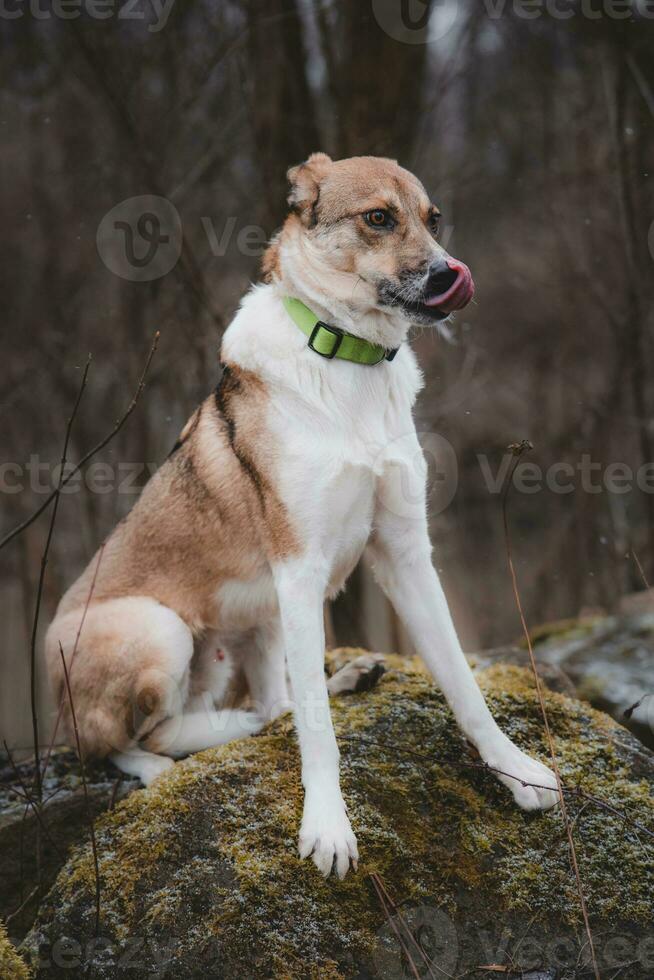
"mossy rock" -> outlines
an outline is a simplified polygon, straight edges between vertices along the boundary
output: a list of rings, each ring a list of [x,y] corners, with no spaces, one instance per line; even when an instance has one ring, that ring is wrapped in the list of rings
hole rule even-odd
[[[94,941],[94,869],[89,846],[81,846],[58,876],[24,945],[34,958],[38,978],[82,976],[86,957],[94,950],[94,978],[168,976],[174,978],[353,978],[414,976],[396,936],[405,934],[420,976],[428,975],[422,956],[432,958],[432,976],[493,976],[478,967],[513,963],[527,977],[586,977],[587,946],[561,812],[528,815],[516,808],[507,792],[468,750],[441,695],[414,662],[390,656],[390,668],[373,691],[334,699],[332,711],[341,749],[343,790],[362,855],[359,870],[342,880],[322,878],[309,861],[299,862],[296,850],[302,802],[298,753],[290,718],[279,719],[257,737],[199,754],[176,766],[148,790],[136,792],[97,823],[101,892],[100,941]],[[654,900],[654,805],[651,797],[654,757],[610,718],[558,693],[547,692],[547,707],[564,783],[604,801],[610,810],[577,795],[568,797],[579,867],[603,976],[613,976],[625,960],[631,964],[620,976],[644,980],[654,975],[654,936],[651,917]],[[521,745],[547,760],[540,710],[529,672],[517,666],[495,665],[477,674],[498,722]],[[381,882],[397,907],[384,909],[378,891]]]
[[[649,747],[654,749],[654,691],[652,684],[654,657],[654,611],[642,613],[570,620],[538,627],[532,634],[538,661],[546,668],[563,670],[576,686],[578,694],[628,727]],[[637,703],[638,707],[632,713],[628,710]]]
[[[38,907],[38,866],[40,866],[41,894],[53,884],[71,846],[88,837],[87,800],[82,788],[77,753],[71,750],[56,749],[51,752],[43,783],[43,821],[48,833],[40,832],[40,824],[32,810],[25,808],[16,771],[25,786],[33,786],[35,767],[32,760],[21,763],[14,769],[4,753],[0,753],[0,872],[2,884],[0,891],[0,918],[11,918],[12,936],[23,938],[33,923]],[[92,814],[96,817],[139,785],[138,781],[120,775],[109,762],[88,761],[86,768],[88,801]],[[40,860],[37,865],[37,838],[40,844]]]
[[[9,939],[4,925],[0,921],[0,977],[4,980],[28,980],[32,975],[25,962],[19,955]]]

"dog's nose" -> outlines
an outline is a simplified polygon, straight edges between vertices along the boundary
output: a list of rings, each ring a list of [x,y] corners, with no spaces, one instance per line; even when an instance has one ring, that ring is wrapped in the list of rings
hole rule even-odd
[[[470,271],[464,263],[447,255],[437,258],[430,266],[427,281],[425,288],[425,304],[446,313],[452,312],[465,306],[470,300],[474,293],[474,285]]]
[[[455,282],[458,276],[458,272],[450,267],[444,258],[440,258],[430,265],[428,278],[426,288],[427,296],[445,294]]]

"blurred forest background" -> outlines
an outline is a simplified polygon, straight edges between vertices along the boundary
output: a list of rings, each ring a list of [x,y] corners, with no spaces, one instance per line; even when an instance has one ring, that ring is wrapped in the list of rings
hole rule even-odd
[[[0,16],[2,153],[0,267],[4,311],[0,411],[3,532],[26,518],[44,497],[31,486],[36,462],[56,465],[88,352],[93,355],[88,384],[72,433],[69,458],[76,461],[113,426],[130,401],[156,329],[162,333],[143,396],[124,428],[97,459],[111,466],[95,489],[63,495],[46,575],[41,620],[46,625],[60,596],[135,497],[113,478],[119,463],[137,463],[138,484],[165,458],[187,416],[217,381],[220,334],[257,272],[262,245],[284,218],[286,169],[319,148],[337,157],[366,153],[391,156],[419,175],[444,214],[446,247],[471,266],[477,285],[476,303],[458,315],[451,344],[423,330],[414,339],[427,381],[417,409],[419,430],[443,436],[455,451],[434,464],[432,541],[464,645],[470,650],[511,641],[520,633],[503,544],[501,497],[488,489],[510,443],[526,437],[536,446],[528,459],[542,467],[592,459],[596,486],[609,463],[626,463],[633,471],[654,461],[653,293],[654,289],[654,21],[635,5],[619,18],[599,3],[561,3],[573,16],[525,15],[519,4],[458,0],[175,0],[161,29],[152,6],[143,0],[132,17],[80,17],[34,16],[26,4],[16,20]],[[517,569],[529,624],[577,615],[582,608],[614,609],[621,595],[644,587],[631,550],[650,577],[654,571],[654,494],[640,490],[588,492],[577,475],[572,492],[511,493],[510,512]],[[16,745],[28,745],[29,638],[48,519],[45,514],[2,551],[0,699],[3,732]],[[178,211],[184,236],[180,260],[170,272],[152,281],[132,282],[111,271],[99,255],[96,238],[101,220],[117,203],[138,195],[163,195]],[[332,611],[335,640],[386,649],[403,644],[396,622],[361,571]],[[448,507],[439,505],[439,466],[453,468],[458,470],[457,492]],[[45,467],[39,481],[53,485],[57,475]]]

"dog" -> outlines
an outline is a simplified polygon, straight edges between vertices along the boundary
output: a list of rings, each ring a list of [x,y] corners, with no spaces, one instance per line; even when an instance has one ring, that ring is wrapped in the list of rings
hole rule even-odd
[[[263,281],[250,289],[222,339],[222,380],[187,423],[171,455],[145,487],[139,499],[61,601],[46,638],[46,654],[55,694],[65,702],[62,652],[66,660],[83,752],[110,757],[119,767],[149,783],[172,764],[172,758],[250,734],[292,705],[300,748],[304,806],[299,836],[299,857],[310,856],[321,873],[344,876],[359,854],[339,785],[339,753],[331,721],[324,665],[324,600],[338,594],[364,552],[417,650],[443,691],[461,730],[524,810],[550,808],[558,800],[553,772],[515,746],[495,723],[464,657],[431,556],[425,495],[426,467],[411,415],[422,377],[407,337],[412,324],[438,327],[472,298],[474,287],[468,266],[449,255],[438,242],[439,213],[418,178],[392,160],[367,156],[334,161],[321,152],[289,170],[289,214],[263,257]],[[234,671],[241,673],[256,711],[234,705]],[[350,669],[350,688],[375,665],[366,661]]]

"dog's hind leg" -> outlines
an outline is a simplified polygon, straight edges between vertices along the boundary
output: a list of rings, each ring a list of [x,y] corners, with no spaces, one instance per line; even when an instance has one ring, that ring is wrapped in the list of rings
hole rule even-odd
[[[286,662],[283,638],[279,621],[275,619],[248,634],[239,645],[240,649],[239,656],[247,682],[250,696],[255,710],[266,721],[271,720],[291,709],[292,705],[288,689],[286,670]]]
[[[61,653],[65,656],[82,749],[85,755],[109,756],[118,767],[148,784],[172,764],[170,760],[141,749],[138,744],[165,719],[181,714],[188,695],[190,665],[193,652],[193,639],[190,629],[173,610],[148,597],[133,596],[90,603],[87,610],[76,609],[54,619],[46,638],[46,654],[55,694],[62,699],[64,727],[69,737],[73,734],[71,711],[65,692]]]
[[[153,752],[175,757],[180,757],[257,733],[263,726],[263,722],[255,712],[237,709],[222,709],[220,710],[203,710],[188,712],[170,718],[160,723],[154,731],[150,733],[143,743],[149,754]]]
[[[160,775],[175,764],[172,758],[135,748],[130,750],[112,753],[109,757],[116,767],[126,774],[138,777],[145,786],[149,785]]]

